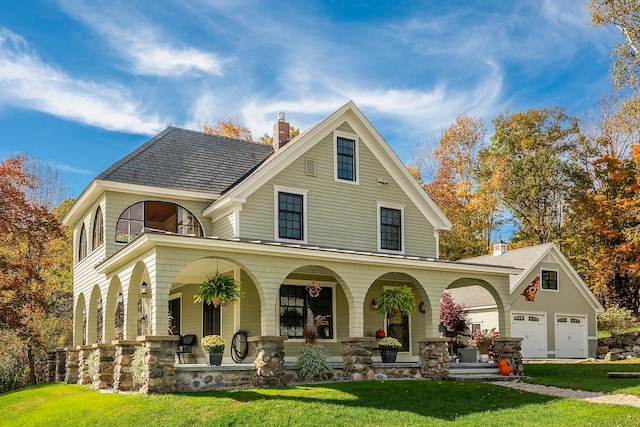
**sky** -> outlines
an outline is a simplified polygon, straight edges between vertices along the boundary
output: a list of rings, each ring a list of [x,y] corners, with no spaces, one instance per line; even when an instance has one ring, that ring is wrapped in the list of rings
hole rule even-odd
[[[620,38],[613,28],[591,28],[583,0],[456,1],[416,0],[374,1],[170,0],[0,0],[0,159],[28,153],[58,169],[70,196],[75,197],[103,170],[169,125],[198,130],[204,124],[229,118],[250,128],[255,140],[269,132],[278,112],[285,112],[288,121],[303,131],[352,99],[405,164],[409,163],[416,146],[435,139],[461,114],[479,116],[489,123],[500,114],[558,105],[581,117],[596,106],[599,97],[610,93],[610,49]]]

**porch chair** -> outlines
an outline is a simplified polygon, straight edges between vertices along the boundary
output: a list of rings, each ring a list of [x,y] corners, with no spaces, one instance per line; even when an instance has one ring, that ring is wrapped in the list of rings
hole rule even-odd
[[[181,334],[178,343],[178,348],[176,353],[178,360],[181,364],[185,363],[184,356],[182,355],[186,354],[190,355],[194,363],[196,363],[195,357],[194,357],[192,352],[192,348],[196,343],[196,335],[192,334],[188,334],[183,336]]]

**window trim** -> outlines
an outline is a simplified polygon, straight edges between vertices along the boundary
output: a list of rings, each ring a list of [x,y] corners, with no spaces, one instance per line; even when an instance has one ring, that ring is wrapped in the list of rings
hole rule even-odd
[[[547,268],[541,268],[540,271],[540,290],[547,292],[559,292],[560,284],[560,280],[559,270],[555,269]],[[555,272],[556,274],[556,289],[553,289],[543,288],[543,272]]]
[[[306,244],[308,232],[307,223],[308,212],[307,205],[307,198],[308,190],[304,190],[285,186],[274,185],[274,239],[275,241]],[[279,193],[287,193],[302,196],[302,210],[303,208],[302,217],[302,239],[299,240],[295,239],[279,238]]]
[[[319,285],[323,288],[327,287],[332,289],[332,302],[331,300],[332,314],[333,318],[331,324],[332,334],[333,338],[329,339],[321,338],[317,338],[317,342],[338,342],[337,332],[336,307],[337,293],[336,295],[337,283],[335,282],[318,281]],[[276,324],[279,337],[280,331],[280,287],[278,287],[276,310]],[[284,285],[289,286],[295,286],[306,287],[308,283],[298,280],[286,279],[281,282],[280,286]],[[305,342],[305,338],[288,338],[286,342]]]
[[[360,169],[359,164],[359,160],[360,156],[359,151],[359,139],[357,135],[345,132],[337,131],[337,130],[333,132],[333,147],[334,169],[334,181],[336,182],[345,183],[353,185],[359,185],[359,173]],[[337,150],[338,146],[338,138],[341,138],[354,141],[354,156],[353,161],[354,179],[350,180],[338,178],[338,154]]]
[[[377,202],[377,243],[378,251],[383,253],[400,254],[405,254],[405,212],[404,214],[405,205],[396,205],[383,202]],[[401,221],[400,228],[400,250],[383,249],[381,245],[382,241],[381,236],[381,208],[391,209],[400,211],[400,217]]]

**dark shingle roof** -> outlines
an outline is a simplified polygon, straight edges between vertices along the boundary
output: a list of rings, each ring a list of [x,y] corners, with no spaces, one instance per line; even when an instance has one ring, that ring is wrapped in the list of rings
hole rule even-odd
[[[173,127],[169,127],[115,163],[98,175],[95,179],[165,188],[210,193],[223,193],[251,172],[274,152],[272,146],[255,143]]]

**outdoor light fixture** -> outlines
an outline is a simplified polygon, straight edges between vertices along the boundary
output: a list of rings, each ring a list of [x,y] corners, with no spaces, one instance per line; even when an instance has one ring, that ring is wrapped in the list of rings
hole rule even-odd
[[[98,310],[102,309],[102,299],[98,299],[97,302],[97,308]]]
[[[82,311],[82,315],[85,316],[86,314],[86,306],[83,306]]]
[[[141,287],[141,293],[142,295],[146,295],[148,290],[148,284],[146,282],[142,282]]]
[[[116,296],[116,300],[117,304],[123,303],[123,296],[122,292],[118,292]]]
[[[377,299],[374,298],[372,301],[371,305],[371,309],[374,310],[378,309],[377,308]]]

